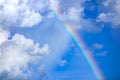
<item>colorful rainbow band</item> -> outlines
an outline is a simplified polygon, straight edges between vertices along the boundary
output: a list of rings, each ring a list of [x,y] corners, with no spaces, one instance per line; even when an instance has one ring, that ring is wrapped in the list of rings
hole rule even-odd
[[[96,63],[90,52],[85,49],[87,49],[84,44],[82,40],[73,27],[69,24],[62,21],[63,25],[63,27],[66,31],[72,38],[75,42],[78,47],[82,52],[86,60],[90,66],[96,78],[96,80],[104,80],[104,78],[102,74],[101,73],[101,72],[96,64]],[[60,12],[59,9],[51,9],[55,16],[60,20],[62,19],[60,19],[62,16]]]

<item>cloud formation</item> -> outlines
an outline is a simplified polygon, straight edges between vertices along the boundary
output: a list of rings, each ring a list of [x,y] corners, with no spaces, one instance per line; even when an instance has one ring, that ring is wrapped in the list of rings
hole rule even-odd
[[[82,16],[83,8],[82,7],[78,8],[72,7],[73,8],[69,8],[66,13],[65,12],[62,16],[62,20],[74,26],[74,28],[79,29],[83,26],[80,24],[80,23],[82,19],[81,16]]]
[[[120,1],[118,0],[107,0],[103,2],[104,7],[108,10],[106,10],[104,11],[103,9],[103,12],[99,14],[98,19],[99,21],[107,23],[112,24],[113,29],[114,28],[118,28],[120,24]]]
[[[62,67],[66,65],[68,63],[67,60],[61,60],[59,63],[60,66]]]
[[[42,3],[42,2],[39,1],[39,5],[42,5],[40,6],[38,6],[38,1],[36,0],[37,1],[33,0],[10,0],[8,1],[4,0],[4,1],[2,0],[0,3],[0,25],[1,25],[5,27],[9,27],[13,26],[18,27],[32,27],[42,21],[42,15],[40,14],[40,10],[42,10],[42,6],[43,8]],[[33,5],[33,3],[35,4],[36,2],[36,5]]]
[[[64,0],[56,0],[56,2],[54,2],[54,3],[49,5],[52,6],[50,5],[54,6],[52,5],[56,4],[58,5],[53,7],[55,8],[52,7],[53,11],[54,10],[58,10],[59,12],[58,16],[59,18],[60,19],[64,22],[71,25],[74,29],[79,30],[81,30],[91,32],[100,32],[102,29],[102,27],[100,27],[96,26],[95,22],[91,19],[83,18],[85,17],[85,13],[84,11],[86,7],[85,6],[86,2],[85,4],[86,1],[91,2],[88,0],[75,0],[77,1],[71,0],[66,0],[68,1]],[[50,0],[48,1],[52,2],[51,1],[52,0]]]
[[[0,45],[5,41],[6,41],[9,35],[9,32],[4,30],[0,28]]]
[[[96,44],[93,44],[93,48],[96,49],[102,49],[103,47],[103,45],[98,43],[94,43]]]
[[[59,0],[45,0],[49,3],[47,4],[50,4],[51,8],[56,9],[60,8],[59,7]]]
[[[37,42],[36,45],[33,41],[33,40],[25,38],[24,36],[19,34],[15,34],[12,38],[13,39],[7,40],[0,45],[0,65],[1,63],[0,68],[0,74],[5,71],[9,73],[9,75],[14,76],[12,77],[23,76],[27,73],[28,75],[30,72],[29,66],[27,65],[32,64],[32,65],[36,64],[46,53],[49,53],[48,45],[47,44],[45,45],[41,48],[39,48],[39,44]]]

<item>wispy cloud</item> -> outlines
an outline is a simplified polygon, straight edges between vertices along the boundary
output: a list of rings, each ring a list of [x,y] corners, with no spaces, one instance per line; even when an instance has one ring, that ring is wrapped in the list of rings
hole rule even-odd
[[[96,49],[102,49],[103,47],[103,45],[98,43],[94,43],[96,44],[93,44],[93,48]]]
[[[60,60],[58,63],[60,67],[61,65],[61,67],[66,65],[68,63],[67,60]]]

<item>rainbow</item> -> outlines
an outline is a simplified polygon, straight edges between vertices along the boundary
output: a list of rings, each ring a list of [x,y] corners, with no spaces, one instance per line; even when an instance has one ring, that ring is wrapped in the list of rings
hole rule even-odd
[[[91,51],[88,51],[85,45],[82,40],[73,27],[74,26],[72,26],[69,24],[62,21],[63,25],[63,27],[65,30],[75,42],[78,47],[82,52],[85,58],[93,72],[96,78],[96,80],[104,80],[104,78],[96,63],[90,52]],[[61,19],[62,15],[60,11],[58,10],[60,9],[55,9],[51,8],[52,11],[56,17],[60,20],[61,20],[60,17]]]

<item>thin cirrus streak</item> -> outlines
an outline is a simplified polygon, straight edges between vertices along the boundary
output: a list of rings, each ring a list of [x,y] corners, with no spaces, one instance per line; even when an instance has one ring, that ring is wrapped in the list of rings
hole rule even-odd
[[[62,21],[60,22],[64,23],[62,24],[64,29],[71,37],[73,39],[80,50],[80,52],[81,50],[87,62],[91,68],[96,78],[96,80],[104,80],[104,78],[101,72],[96,63],[96,62],[92,56],[90,52],[90,51],[87,50],[87,48],[83,42],[82,38],[79,36],[73,27],[74,26],[72,26],[69,24],[63,21],[60,19],[62,16],[62,15],[59,9],[57,8],[58,9],[54,8],[54,10],[51,6],[51,9],[54,15],[60,20]],[[48,0],[47,4],[48,3],[47,5],[50,6],[49,4],[51,4],[49,2],[51,1]]]

